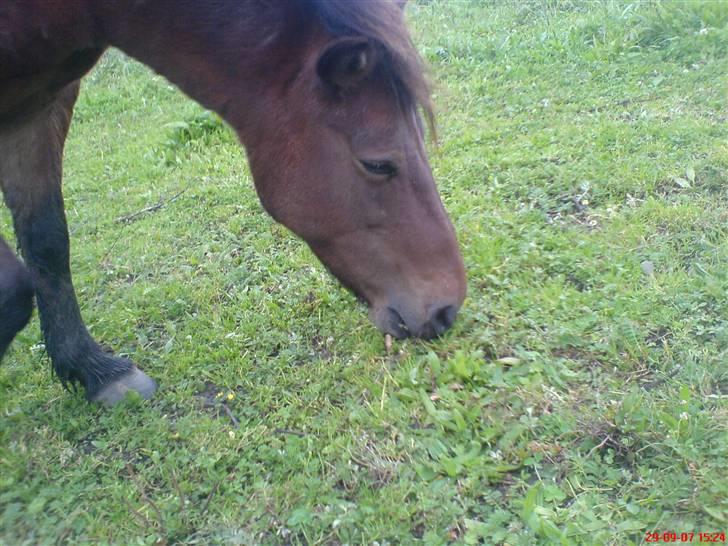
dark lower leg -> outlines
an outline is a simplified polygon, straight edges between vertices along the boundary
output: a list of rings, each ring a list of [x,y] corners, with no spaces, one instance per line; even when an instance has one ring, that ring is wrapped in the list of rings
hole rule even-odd
[[[41,326],[47,350],[59,379],[63,382],[77,382],[82,384],[91,398],[101,386],[130,371],[134,366],[127,360],[114,358],[105,354],[89,335],[81,316],[71,278],[69,258],[69,239],[59,187],[55,194],[47,195],[45,201],[30,214],[19,214],[15,216],[16,233],[35,288]]]
[[[34,208],[30,210],[23,208],[18,212],[13,208],[16,232],[35,292],[41,326],[47,350],[55,372],[64,385],[78,383],[84,386],[88,399],[94,399],[100,395],[105,387],[133,373],[138,372],[131,361],[105,353],[89,334],[82,320],[71,277],[69,258],[69,239],[59,186],[53,191],[48,191],[42,200],[36,200]],[[150,379],[150,391],[141,394],[150,395],[153,391],[153,383]]]

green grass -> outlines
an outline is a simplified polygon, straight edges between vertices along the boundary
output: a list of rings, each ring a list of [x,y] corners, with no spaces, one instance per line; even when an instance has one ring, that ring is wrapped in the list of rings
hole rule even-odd
[[[620,544],[641,544],[647,532],[708,532],[726,531],[728,520],[728,4],[719,1],[641,2],[547,0],[526,2],[420,0],[407,7],[414,34],[436,81],[440,147],[432,151],[432,166],[461,241],[469,276],[469,296],[455,328],[441,340],[397,342],[390,354],[361,306],[329,277],[305,246],[261,212],[243,155],[230,132],[160,78],[116,52],[108,53],[85,83],[66,150],[65,188],[75,280],[84,315],[94,336],[134,360],[161,383],[159,394],[150,403],[132,399],[111,410],[90,405],[52,379],[36,320],[20,335],[0,370],[0,544]],[[115,220],[183,192],[177,199],[126,224]],[[9,216],[1,211],[2,235],[11,239]]]

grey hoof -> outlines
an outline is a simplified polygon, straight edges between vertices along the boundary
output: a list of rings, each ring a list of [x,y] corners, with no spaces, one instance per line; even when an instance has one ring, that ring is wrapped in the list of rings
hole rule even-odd
[[[105,386],[95,395],[91,399],[91,401],[101,403],[106,406],[111,407],[123,399],[128,391],[136,391],[143,399],[150,399],[158,388],[156,382],[136,367],[133,370]]]

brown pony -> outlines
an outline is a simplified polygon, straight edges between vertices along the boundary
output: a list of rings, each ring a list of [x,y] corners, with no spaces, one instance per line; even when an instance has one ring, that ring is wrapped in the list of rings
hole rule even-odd
[[[71,280],[68,234],[61,190],[62,152],[81,78],[112,45],[156,70],[204,106],[220,114],[235,129],[247,152],[260,202],[272,216],[305,240],[324,264],[343,284],[369,303],[371,320],[383,331],[397,337],[436,337],[451,326],[466,294],[464,268],[453,229],[437,193],[423,144],[424,132],[418,109],[432,122],[428,90],[420,60],[405,28],[400,2],[371,0],[3,0],[0,4],[0,184],[12,215],[24,265],[0,238],[0,357],[30,316],[35,294],[47,351],[60,381],[81,383],[89,399],[112,405],[130,389],[150,398],[157,384],[128,360],[105,353],[90,336],[82,320]]]

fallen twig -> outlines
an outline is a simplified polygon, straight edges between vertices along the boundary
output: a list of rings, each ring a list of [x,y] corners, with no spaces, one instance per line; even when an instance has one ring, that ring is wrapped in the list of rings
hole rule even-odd
[[[282,428],[277,428],[273,430],[273,433],[280,434],[285,434],[294,435],[300,437],[305,437],[305,434],[301,432],[293,430]]]
[[[607,435],[600,443],[592,448],[587,455],[586,458],[588,458],[596,451],[601,448],[609,441],[611,441],[611,436]]]
[[[239,424],[239,422],[236,417],[235,417],[227,404],[223,402],[222,405],[224,411],[231,421],[234,428],[238,428]]]
[[[164,534],[165,530],[163,517],[161,511],[154,501],[152,501],[146,493],[143,486],[138,478],[131,465],[127,462],[126,469],[128,474],[137,487],[142,497],[151,507],[155,512],[157,516],[158,524],[160,529]]]
[[[142,215],[153,212],[176,200],[178,198],[190,188],[185,188],[168,199],[167,200],[161,199],[155,204],[147,207],[136,212],[116,218],[115,222],[120,223],[128,223]]]
[[[134,517],[136,517],[145,528],[152,528],[153,526],[151,522],[145,516],[135,509],[129,500],[123,497],[122,500],[126,505],[129,510]]]
[[[219,479],[221,480],[218,480],[213,489],[212,489],[207,497],[205,502],[201,511],[201,515],[204,515],[206,513],[209,506],[211,500],[217,491],[223,479]]]
[[[173,485],[177,493],[179,500],[180,506],[180,510],[182,517],[186,517],[185,502],[185,497],[180,487],[175,475],[174,471],[171,471],[170,476]]]

